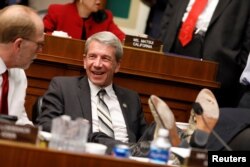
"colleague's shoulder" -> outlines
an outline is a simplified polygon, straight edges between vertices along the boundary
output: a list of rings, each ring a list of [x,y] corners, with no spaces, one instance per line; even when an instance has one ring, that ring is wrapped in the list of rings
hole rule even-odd
[[[74,76],[55,76],[57,77],[53,77],[50,83],[50,86],[55,87],[60,87],[62,89],[66,90],[78,87],[82,84],[82,77]]]
[[[57,82],[67,83],[78,82],[84,77],[81,76],[56,76],[52,78],[52,81]]]
[[[67,76],[58,76],[53,78],[52,78],[51,82],[50,82],[48,91],[50,92],[51,91],[63,92],[67,94],[73,94],[79,91],[79,88],[87,88],[87,81],[84,80],[83,77]]]

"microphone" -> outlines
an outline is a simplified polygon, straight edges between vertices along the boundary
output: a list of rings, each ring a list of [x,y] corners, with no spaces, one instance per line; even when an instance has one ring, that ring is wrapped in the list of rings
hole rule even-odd
[[[201,103],[194,102],[192,106],[192,107],[194,111],[197,115],[202,115],[203,113],[203,109],[200,104]]]
[[[201,115],[203,121],[205,125],[211,132],[220,143],[224,146],[227,151],[232,151],[232,150],[221,137],[217,134],[215,130],[210,128],[204,117],[203,113],[203,109],[201,105],[199,104],[201,103],[195,102],[194,102],[192,106],[192,107],[194,111],[197,115]]]

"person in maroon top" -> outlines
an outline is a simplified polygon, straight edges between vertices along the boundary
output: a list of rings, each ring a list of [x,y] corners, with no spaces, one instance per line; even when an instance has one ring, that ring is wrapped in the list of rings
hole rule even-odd
[[[74,2],[65,4],[52,4],[49,6],[47,14],[44,16],[43,20],[45,28],[45,33],[51,33],[54,31],[62,31],[67,32],[69,36],[73,38],[85,40],[92,35],[98,32],[103,31],[109,31],[116,35],[122,42],[125,37],[125,33],[120,30],[118,26],[114,23],[113,18],[111,11],[105,9],[105,10],[101,9],[101,0],[74,0]]]

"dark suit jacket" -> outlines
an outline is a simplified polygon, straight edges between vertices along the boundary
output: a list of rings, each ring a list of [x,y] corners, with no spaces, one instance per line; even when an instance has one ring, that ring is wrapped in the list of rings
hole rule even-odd
[[[88,81],[86,77],[55,77],[51,82],[47,91],[43,98],[42,113],[38,120],[39,124],[42,125],[44,131],[50,131],[51,127],[52,119],[61,115],[65,114],[71,116],[72,120],[78,117],[84,118],[88,120],[90,124],[90,135],[92,132],[92,117],[91,110],[90,89]],[[114,85],[113,84],[113,88],[119,101],[122,112],[126,123],[129,140],[129,142],[137,142],[144,132],[146,128],[146,124],[143,113],[140,100],[138,94],[130,90]]]
[[[51,33],[56,30],[58,31],[62,31],[67,32],[70,37],[74,38],[81,39],[83,24],[85,24],[86,30],[86,38],[98,32],[103,31],[109,31],[115,34],[121,41],[125,39],[125,34],[120,30],[114,22],[112,13],[108,10],[105,10],[107,17],[103,22],[99,23],[95,22],[92,17],[91,17],[83,22],[83,19],[79,16],[76,5],[75,3],[70,3],[66,4],[53,4],[49,6],[48,11],[48,12],[43,19],[44,24],[45,28],[45,32]]]
[[[223,140],[228,144],[230,144],[239,133],[246,128],[250,128],[250,109],[244,108],[220,108],[220,114],[219,119],[214,129]],[[208,141],[207,146],[208,150],[220,150],[224,148],[224,147],[215,136],[211,134]],[[239,147],[246,146],[248,146],[244,148],[249,148],[249,140],[242,139],[240,143],[238,143]],[[243,141],[248,141],[244,143]],[[250,139],[250,136],[247,137]]]
[[[203,53],[202,57],[206,60],[210,60],[218,62],[219,66],[217,79],[221,84],[222,89],[227,89],[227,91],[233,88],[235,89],[238,84],[240,75],[246,63],[249,52],[250,44],[250,0],[220,0],[213,15],[204,39]],[[180,26],[181,26],[182,20],[183,15],[190,0],[169,0],[169,1],[162,20],[162,26],[161,30],[160,37],[164,44],[164,52],[172,52],[173,47],[176,39],[177,39]],[[233,97],[232,92],[230,97],[234,98]]]

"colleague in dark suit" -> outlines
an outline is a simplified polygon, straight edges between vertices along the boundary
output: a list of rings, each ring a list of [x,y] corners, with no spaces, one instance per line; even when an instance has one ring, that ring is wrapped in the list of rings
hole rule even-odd
[[[220,108],[220,114],[218,122],[215,127],[214,129],[224,141],[231,149],[236,151],[239,150],[245,150],[249,151],[250,149],[249,141],[250,139],[250,109],[248,108],[240,108],[236,107],[238,108]],[[207,149],[212,150],[227,150],[225,146],[212,134],[209,137],[206,147]]]
[[[91,0],[74,0],[74,2],[65,4],[54,4],[50,5],[48,9],[48,13],[43,18],[45,28],[45,32],[50,33],[54,31],[62,31],[67,32],[70,37],[74,38],[81,39],[85,40],[86,39],[95,33],[103,31],[109,31],[113,33],[122,41],[125,39],[125,35],[113,21],[113,16],[111,12],[112,11],[100,9],[101,1]]]
[[[87,39],[85,47],[84,58],[84,67],[86,70],[87,76],[73,77],[56,77],[52,80],[46,93],[43,98],[42,113],[38,120],[44,131],[50,131],[51,127],[52,119],[65,114],[71,116],[73,120],[78,117],[84,118],[88,120],[90,124],[90,128],[89,141],[99,142],[107,145],[111,148],[118,143],[133,143],[137,142],[144,132],[146,128],[146,124],[139,96],[136,92],[120,87],[117,85],[113,84],[113,75],[119,71],[121,59],[123,54],[123,49],[120,41],[115,35],[109,32],[99,32]],[[109,109],[114,133],[114,137],[110,137],[106,133],[101,131],[102,126],[98,117],[98,93],[100,89],[105,89],[107,94],[104,96],[104,100]]]
[[[150,11],[147,19],[145,33],[146,34],[150,37],[156,39],[158,38],[160,31],[160,26],[162,17],[167,4],[168,0],[141,0],[143,3],[150,7]]]
[[[250,108],[250,102],[249,104],[250,98],[250,57],[248,56],[247,64],[246,65],[242,73],[240,78],[240,82],[244,87],[244,92],[242,96],[238,105],[238,107],[243,108]]]
[[[238,82],[241,73],[246,63],[249,51],[250,43],[250,0],[218,0],[208,1],[205,8],[199,17],[196,23],[191,42],[183,46],[180,42],[179,38],[180,30],[182,26],[182,22],[185,22],[187,17],[194,2],[194,0],[169,0],[162,21],[162,25],[160,38],[164,44],[164,52],[169,52],[192,57],[196,57],[200,59],[210,60],[218,62],[219,64],[217,79],[221,84],[221,88],[215,91],[214,91],[220,107],[236,107],[241,93],[241,88]],[[182,69],[186,67],[178,67]]]

